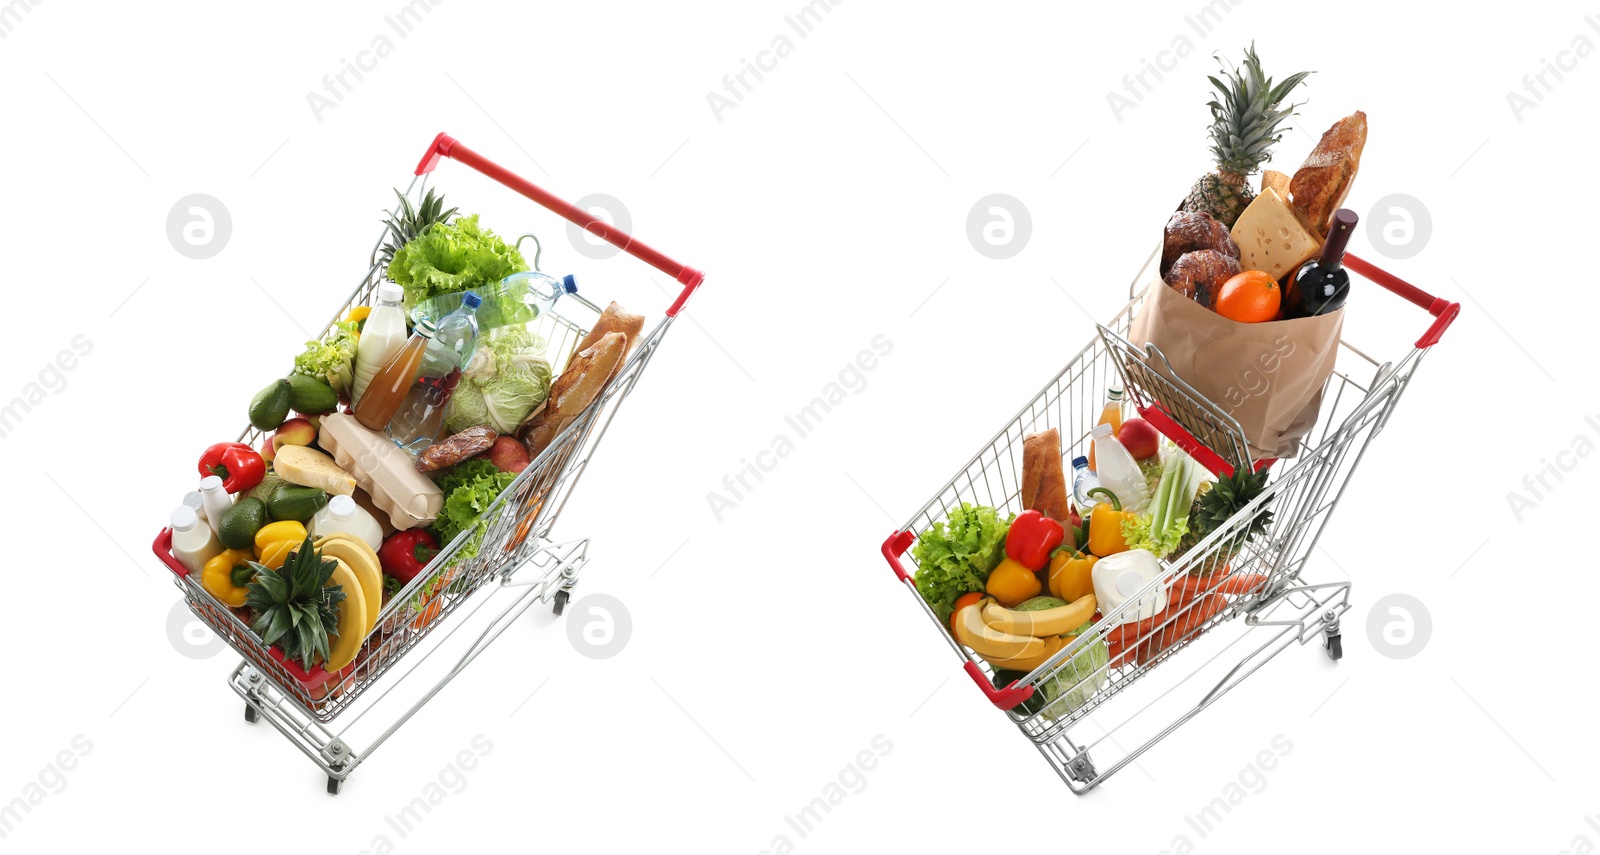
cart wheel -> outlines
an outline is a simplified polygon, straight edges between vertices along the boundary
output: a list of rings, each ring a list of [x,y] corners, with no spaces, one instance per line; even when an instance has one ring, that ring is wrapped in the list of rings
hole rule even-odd
[[[245,707],[244,718],[247,723],[256,723],[259,719],[259,713],[254,706],[247,702]]]
[[[329,776],[327,780],[327,793],[331,795],[338,795],[342,788],[343,780]]]
[[[1340,635],[1331,635],[1326,639],[1325,648],[1331,660],[1337,661],[1342,658],[1342,644]]]
[[[555,615],[559,616],[563,614],[564,609],[570,598],[570,592],[565,589],[560,589],[556,594],[554,598],[553,611]]]

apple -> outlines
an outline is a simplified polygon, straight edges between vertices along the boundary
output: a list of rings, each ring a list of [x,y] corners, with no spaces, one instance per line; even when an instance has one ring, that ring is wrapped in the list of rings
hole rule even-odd
[[[295,418],[287,421],[281,425],[273,436],[272,441],[274,449],[286,446],[308,446],[315,440],[317,432],[311,423],[305,418]]]
[[[271,463],[275,455],[275,448],[273,439],[270,437],[263,439],[259,452],[264,462]]]
[[[1142,419],[1135,418],[1126,420],[1117,434],[1117,438],[1135,460],[1145,460],[1156,456],[1159,451],[1160,434],[1150,423]]]

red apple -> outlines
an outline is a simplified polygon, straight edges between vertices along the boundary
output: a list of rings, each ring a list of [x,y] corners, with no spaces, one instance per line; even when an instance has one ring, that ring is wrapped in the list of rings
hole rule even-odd
[[[308,446],[316,439],[316,429],[306,418],[295,418],[287,421],[279,427],[272,439],[274,449],[286,446]]]
[[[1149,422],[1136,418],[1126,420],[1117,434],[1117,438],[1135,460],[1145,460],[1156,456],[1159,451],[1160,434]]]
[[[503,472],[519,473],[531,463],[530,456],[521,442],[510,436],[499,436],[489,450],[481,454]]]
[[[275,448],[273,439],[269,437],[263,440],[260,448],[259,453],[263,460],[268,463],[272,462],[275,456]]]

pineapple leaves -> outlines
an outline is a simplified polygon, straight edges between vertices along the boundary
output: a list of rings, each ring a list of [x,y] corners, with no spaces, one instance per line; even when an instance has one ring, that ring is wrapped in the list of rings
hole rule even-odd
[[[1269,158],[1269,147],[1281,140],[1280,127],[1303,102],[1280,106],[1312,72],[1298,72],[1276,83],[1264,73],[1253,44],[1246,50],[1243,64],[1231,68],[1220,56],[1216,57],[1222,69],[1222,75],[1207,78],[1220,97],[1207,103],[1213,122],[1210,132],[1213,144],[1211,149],[1220,171],[1242,176],[1255,173]]]
[[[278,645],[287,659],[295,661],[308,670],[328,656],[330,634],[336,629],[339,615],[338,606],[348,595],[340,586],[327,584],[338,566],[336,562],[319,554],[308,537],[277,570],[262,567],[248,586],[246,605],[256,613],[252,628],[266,645]]]

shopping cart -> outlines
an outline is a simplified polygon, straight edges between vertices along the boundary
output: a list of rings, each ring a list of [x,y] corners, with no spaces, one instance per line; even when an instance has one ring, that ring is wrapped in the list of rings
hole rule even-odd
[[[672,322],[704,278],[702,272],[675,262],[588,212],[561,200],[441,133],[424,154],[404,195],[417,206],[441,157],[452,158],[529,198],[668,275],[683,287],[662,318],[644,335],[598,399],[527,466],[481,517],[488,524],[475,556],[461,561],[455,556],[472,534],[465,531],[442,549],[422,572],[387,602],[353,664],[334,674],[314,666],[309,672],[251,631],[246,621],[206,591],[171,552],[172,530],[164,528],[153,543],[155,553],[171,569],[191,611],[244,658],[229,677],[229,685],[243,698],[249,723],[265,718],[326,772],[328,792],[336,794],[354,769],[536,602],[551,603],[559,616],[587,560],[587,540],[554,542],[549,534],[610,423],[654,355]],[[505,601],[505,608],[486,623],[458,659],[415,703],[379,717],[389,725],[360,751],[346,735],[430,658],[490,600]],[[598,306],[572,293],[532,322],[532,329],[547,341],[547,359],[559,370],[601,314]],[[369,270],[346,302],[335,312],[324,332],[356,306],[367,304],[385,276],[385,265],[376,258],[383,236],[374,245]],[[262,432],[247,427],[238,440],[257,446]],[[493,591],[474,597],[491,586],[513,592],[495,599]],[[333,719],[360,707],[333,730]],[[404,659],[407,669],[383,681]],[[368,693],[382,681],[387,685],[368,700]]]
[[[881,553],[987,698],[1010,717],[1076,794],[1097,786],[1240,683],[1288,645],[1320,638],[1331,659],[1342,657],[1340,616],[1349,609],[1350,581],[1314,582],[1302,571],[1370,440],[1382,430],[1421,361],[1459,313],[1459,304],[1433,297],[1351,254],[1344,265],[1352,272],[1426,310],[1435,318],[1423,336],[1396,361],[1381,362],[1342,340],[1334,372],[1324,388],[1320,417],[1291,460],[1254,460],[1237,420],[1175,375],[1156,346],[1139,347],[1125,338],[1141,300],[1135,288],[1152,280],[1158,247],[1130,285],[1130,300],[1111,322],[924,506],[884,542]],[[1084,453],[1101,412],[1105,388],[1118,377],[1139,414],[1215,473],[1229,474],[1238,467],[1271,468],[1265,492],[1175,561],[1164,561],[1161,574],[1028,674],[998,686],[990,663],[962,648],[915,589],[916,560],[907,554],[919,535],[963,502],[995,507],[1003,516],[1020,510],[1021,440],[1028,433],[1057,427],[1067,458]],[[1245,629],[1204,662],[1197,655],[1188,670],[1165,668],[1163,680],[1143,679],[1211,631],[1240,616]],[[1223,674],[1191,703],[1181,692],[1190,679],[1220,660]],[[1140,718],[1153,734],[1129,751],[1121,743]],[[1122,754],[1101,770],[1090,757],[1092,747],[1098,757],[1115,750]],[[1244,536],[1259,519],[1266,531],[1252,540]],[[1228,667],[1234,646],[1249,641],[1236,663]],[[1361,310],[1380,311],[1376,295]],[[1081,735],[1091,721],[1099,735]],[[1123,694],[1131,696],[1108,708],[1108,702]]]

